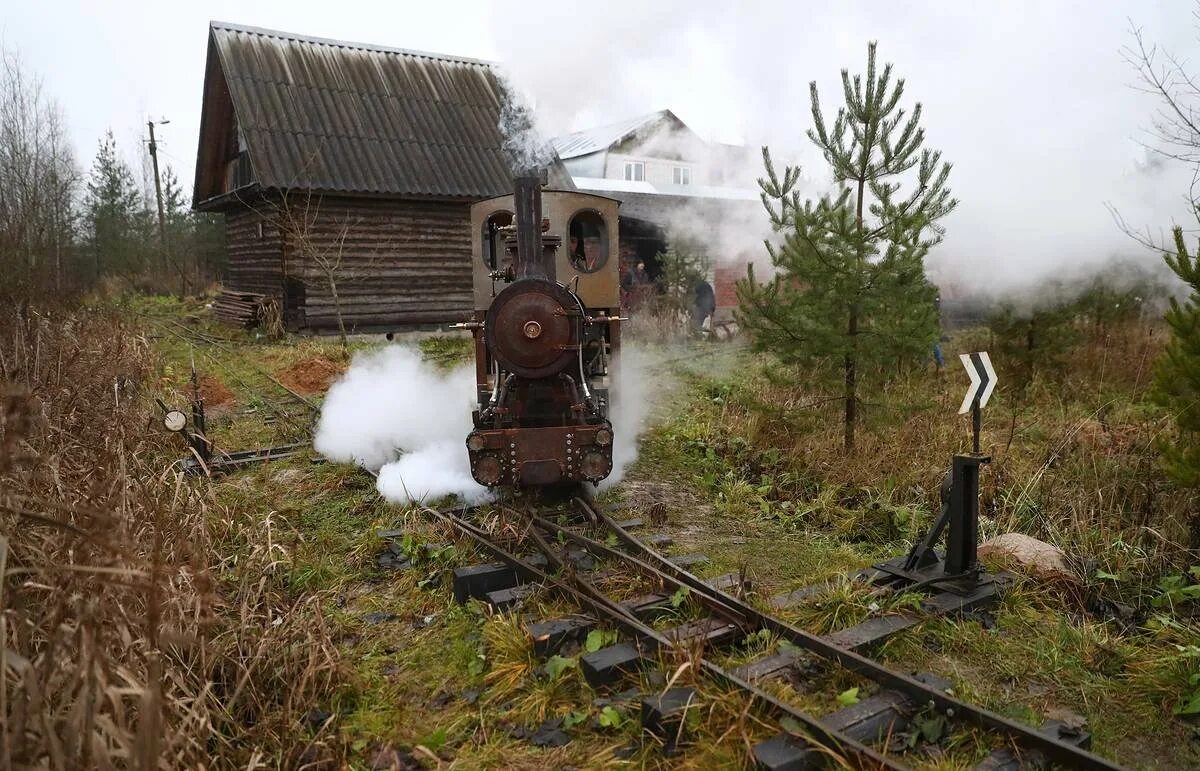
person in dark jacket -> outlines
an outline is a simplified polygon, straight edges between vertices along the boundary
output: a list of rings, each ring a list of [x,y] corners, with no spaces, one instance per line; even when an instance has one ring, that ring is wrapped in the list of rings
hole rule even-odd
[[[693,303],[691,320],[693,329],[697,330],[703,327],[705,320],[714,314],[716,306],[715,293],[712,286],[705,280],[701,279],[695,284],[694,289]]]

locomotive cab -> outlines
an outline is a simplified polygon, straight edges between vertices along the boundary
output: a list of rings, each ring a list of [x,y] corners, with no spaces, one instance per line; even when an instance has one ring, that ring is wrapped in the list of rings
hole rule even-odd
[[[471,207],[474,319],[468,326],[474,333],[478,405],[473,413],[474,429],[466,440],[474,479],[487,486],[533,487],[568,482],[599,482],[612,471],[613,430],[609,418],[609,401],[615,356],[620,343],[618,200],[572,191],[542,190],[538,177],[517,178],[514,194],[481,201]]]

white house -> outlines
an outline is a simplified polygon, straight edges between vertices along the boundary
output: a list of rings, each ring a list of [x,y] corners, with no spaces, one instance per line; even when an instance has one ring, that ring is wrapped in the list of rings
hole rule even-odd
[[[668,109],[623,121],[558,137],[552,140],[555,149],[578,187],[593,190],[736,200],[758,199],[757,188],[751,169],[753,163],[744,147],[708,142],[697,135]]]
[[[659,272],[655,255],[664,251],[672,238],[683,236],[703,242],[713,265],[709,278],[715,289],[719,308],[731,308],[735,303],[732,282],[744,273],[748,252],[761,249],[761,232],[765,219],[756,182],[761,163],[756,154],[743,147],[709,142],[699,136],[668,109],[619,122],[558,137],[551,142],[577,189],[612,196],[622,202],[619,219],[623,263],[642,261],[653,278]]]

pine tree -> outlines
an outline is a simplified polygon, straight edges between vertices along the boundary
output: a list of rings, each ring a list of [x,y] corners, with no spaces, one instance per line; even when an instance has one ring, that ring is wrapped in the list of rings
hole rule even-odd
[[[1174,227],[1175,253],[1164,253],[1166,263],[1190,289],[1190,294],[1182,304],[1172,297],[1165,318],[1173,334],[1165,353],[1158,361],[1153,392],[1155,401],[1172,414],[1178,430],[1176,436],[1162,442],[1161,448],[1164,465],[1169,475],[1183,486],[1200,487],[1200,254],[1188,253],[1181,226]]]
[[[161,183],[162,187],[164,213],[167,220],[183,221],[187,219],[188,209],[188,199],[182,188],[177,175],[170,164],[166,164],[163,170]]]
[[[97,277],[109,271],[128,273],[140,268],[140,256],[135,232],[139,217],[139,194],[133,175],[128,166],[119,156],[111,128],[101,141],[87,182],[84,206],[87,245],[93,257]]]
[[[682,238],[673,238],[667,251],[656,255],[661,272],[657,280],[662,292],[658,300],[658,305],[668,316],[678,320],[682,328],[690,328],[698,284],[705,279],[709,266],[708,257],[698,245]]]
[[[892,64],[877,72],[875,42],[869,43],[866,78],[842,70],[845,105],[839,108],[831,131],[824,120],[815,81],[809,85],[814,126],[806,134],[821,151],[837,187],[836,193],[802,201],[798,189],[800,167],[786,167],[782,177],[775,170],[768,147],[763,149],[766,178],[758,180],[773,229],[782,235],[782,244],[766,243],[776,276],[760,285],[751,274],[738,284],[739,322],[751,335],[757,348],[774,352],[785,362],[800,363],[834,360],[841,374],[845,449],[854,448],[860,388],[864,377],[897,360],[929,354],[937,335],[936,292],[924,276],[924,256],[944,235],[937,222],[957,205],[947,185],[951,164],[941,162],[940,152],[925,149],[919,102],[910,114],[898,106],[904,91],[904,79],[892,80]],[[916,178],[908,195],[900,195],[901,183]]]

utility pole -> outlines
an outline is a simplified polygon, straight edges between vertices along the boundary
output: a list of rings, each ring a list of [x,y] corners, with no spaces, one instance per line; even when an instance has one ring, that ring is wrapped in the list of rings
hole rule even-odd
[[[170,261],[168,255],[168,244],[165,231],[165,219],[157,153],[157,147],[155,135],[155,125],[154,121],[148,121],[149,137],[149,151],[152,161],[154,176],[158,219],[160,242],[163,253],[164,266],[170,271]],[[181,267],[180,271],[181,283],[181,297],[186,296],[187,292],[187,282],[186,273]],[[164,119],[159,124],[165,124],[170,122]]]

